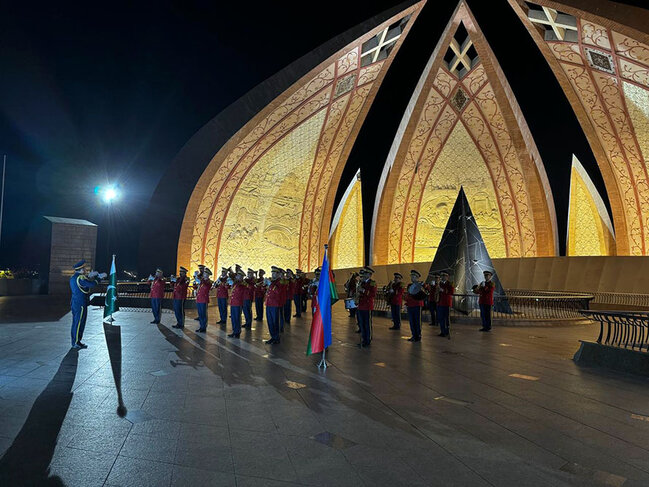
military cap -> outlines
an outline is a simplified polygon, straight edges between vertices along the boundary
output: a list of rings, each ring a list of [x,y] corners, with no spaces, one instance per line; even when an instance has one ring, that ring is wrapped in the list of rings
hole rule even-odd
[[[443,275],[450,276],[449,272],[445,271],[441,271],[440,275]]]
[[[402,278],[403,277],[401,273],[397,272],[395,272],[394,275],[394,277],[397,277]]]
[[[228,272],[229,269],[224,267],[222,267],[221,271],[224,272]]]
[[[197,266],[201,269],[204,269],[205,267],[205,265],[201,264],[200,264]]]
[[[362,268],[362,271],[367,273],[372,274],[375,272],[371,267],[367,266],[366,266]]]
[[[78,262],[74,265],[74,269],[76,270],[80,270],[81,269],[85,266],[86,262],[85,259],[82,259],[82,260]]]
[[[321,267],[317,267],[314,271],[314,273],[317,272],[321,272]]]
[[[491,271],[487,270],[483,271],[483,275],[484,274],[494,275],[493,274]]]
[[[203,266],[204,268],[204,273],[206,273],[208,275],[212,275],[212,271],[208,268]]]
[[[185,267],[181,266],[179,269],[179,272],[183,272],[187,273],[188,271]]]
[[[264,269],[259,269],[258,272],[259,275],[264,275],[266,273]]]
[[[156,272],[161,272],[162,274],[163,270],[162,269],[158,267],[157,269],[156,267]]]
[[[244,273],[242,269],[238,269],[236,273],[238,275],[244,276],[244,278],[246,274]]]
[[[280,270],[280,268],[276,266],[271,266],[271,272],[279,272]]]
[[[418,276],[416,277],[421,277],[421,273],[418,271],[414,269],[410,271],[410,274],[413,275]]]

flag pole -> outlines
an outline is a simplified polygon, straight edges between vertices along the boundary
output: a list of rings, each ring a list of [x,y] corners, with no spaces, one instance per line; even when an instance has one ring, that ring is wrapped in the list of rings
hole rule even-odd
[[[326,370],[327,366],[326,357],[326,349],[323,344],[322,356],[320,361],[317,366],[319,369],[322,368]],[[324,244],[325,254],[325,259],[327,258],[326,257],[328,246],[327,244]],[[329,272],[329,269],[326,270]],[[328,281],[328,277],[327,275],[327,279]]]
[[[2,231],[3,209],[4,203],[5,181],[5,177],[6,161],[7,155],[6,157],[6,153],[3,158],[2,181],[2,185],[0,197],[0,244],[1,242]]]

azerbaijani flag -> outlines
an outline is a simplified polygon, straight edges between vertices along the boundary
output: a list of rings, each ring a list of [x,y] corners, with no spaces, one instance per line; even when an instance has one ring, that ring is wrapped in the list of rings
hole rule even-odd
[[[331,345],[332,341],[331,316],[331,307],[338,299],[337,292],[327,257],[327,250],[325,246],[325,252],[318,287],[317,299],[315,303],[315,310],[311,326],[309,340],[306,353],[308,355],[319,353]]]

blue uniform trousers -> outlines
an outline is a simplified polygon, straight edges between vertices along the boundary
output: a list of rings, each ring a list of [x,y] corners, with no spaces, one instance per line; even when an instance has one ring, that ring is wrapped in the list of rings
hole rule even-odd
[[[256,315],[255,319],[260,321],[263,320],[263,316],[264,298],[263,296],[259,297],[256,297],[255,300]]]
[[[482,324],[483,329],[490,330],[492,325],[491,320],[491,313],[492,305],[486,304],[479,304]]]
[[[433,325],[437,323],[437,304],[434,302],[430,302],[429,305],[429,309],[431,316],[431,320],[430,324]]]
[[[372,337],[372,333],[371,310],[358,310],[357,313],[359,325],[361,332],[362,345],[367,346],[371,341]]]
[[[244,299],[243,304],[243,312],[245,319],[245,321],[244,326],[249,327],[247,326],[252,326],[252,301],[249,299]]]
[[[231,315],[232,331],[235,335],[239,335],[241,332],[241,320],[242,306],[231,306],[230,313]]]
[[[87,304],[81,302],[77,303],[73,302],[71,304],[72,317],[71,336],[71,345],[73,346],[77,343],[81,341],[85,327],[87,316]]]
[[[290,324],[291,318],[291,299],[289,298],[284,304],[284,320],[286,324]]]
[[[279,306],[277,307],[278,313],[278,320],[280,332],[284,332],[284,306]]]
[[[217,302],[219,311],[220,318],[220,322],[227,323],[227,298],[223,297],[219,297],[221,298],[217,298]]]
[[[421,338],[421,306],[416,306],[412,307],[408,306],[407,309],[408,317],[412,336],[415,338]]]
[[[437,308],[437,319],[440,327],[441,333],[445,335],[449,333],[449,312],[450,310],[448,306],[444,306],[438,305]]]
[[[201,331],[205,331],[206,329],[208,317],[207,314],[207,303],[196,303],[198,313],[199,323],[199,328]]]
[[[180,327],[184,327],[185,313],[184,309],[185,299],[173,299],[173,307],[177,323]]]
[[[162,299],[160,298],[151,298],[151,305],[152,311],[154,318],[154,322],[156,323],[160,323],[161,317],[161,309]]]
[[[266,316],[268,328],[272,339],[279,340],[280,328],[279,321],[280,315],[284,310],[280,307],[272,306],[266,306]]]
[[[297,294],[296,293],[293,297],[294,305],[295,303],[296,313],[296,317],[301,317],[301,312],[302,304],[301,295]]]
[[[400,328],[401,324],[401,305],[397,305],[391,304],[390,306],[391,312],[391,316],[393,323],[395,327]]]

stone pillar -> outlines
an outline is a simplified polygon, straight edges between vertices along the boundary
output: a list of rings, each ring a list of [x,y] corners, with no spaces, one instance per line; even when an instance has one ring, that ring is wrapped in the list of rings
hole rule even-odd
[[[89,267],[93,268],[95,262],[97,237],[97,225],[86,220],[56,217],[43,216],[49,223],[50,247],[47,253],[47,262],[40,268],[48,274],[40,277],[48,284],[48,294],[65,294],[70,292],[69,285],[69,279],[74,271],[73,267],[76,262],[85,259]]]

